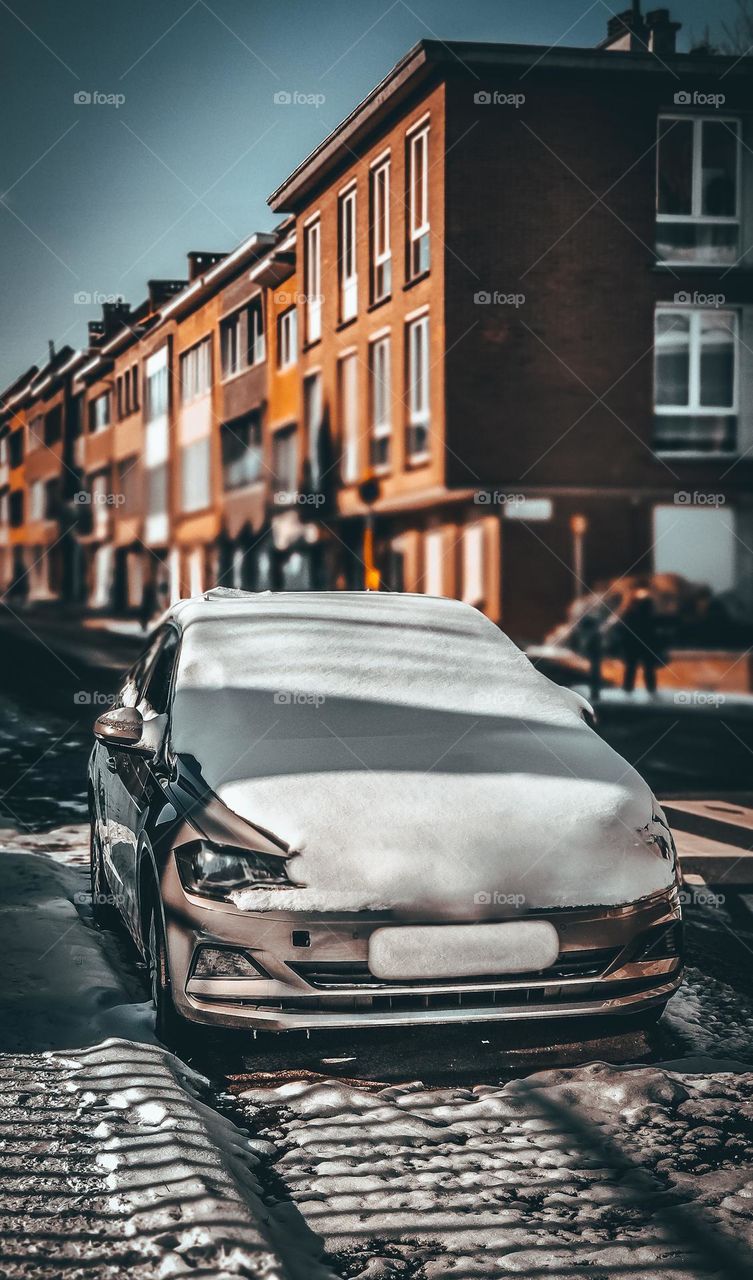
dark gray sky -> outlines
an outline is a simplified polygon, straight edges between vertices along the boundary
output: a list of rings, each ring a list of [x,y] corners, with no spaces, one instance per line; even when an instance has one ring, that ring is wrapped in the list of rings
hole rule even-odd
[[[432,37],[589,46],[604,36],[609,15],[629,6],[625,0],[431,0],[115,0],[0,0],[0,109],[3,113],[0,165],[0,269],[3,291],[0,336],[0,388],[46,355],[48,338],[81,346],[86,340],[85,322],[100,310],[76,301],[76,294],[122,294],[135,305],[143,298],[148,277],[182,277],[188,249],[229,249],[255,229],[268,229],[274,222],[265,197],[417,39]],[[709,15],[713,32],[734,9],[734,0],[673,0],[672,16],[683,23],[681,46],[702,35]],[[274,104],[276,91],[326,96],[319,106]],[[125,96],[122,105],[78,105],[73,98],[77,93]]]

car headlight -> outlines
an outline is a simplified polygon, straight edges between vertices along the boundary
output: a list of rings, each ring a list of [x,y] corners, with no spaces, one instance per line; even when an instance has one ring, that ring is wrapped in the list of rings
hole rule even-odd
[[[258,886],[284,888],[294,888],[285,868],[285,854],[278,856],[233,846],[217,845],[201,838],[176,847],[175,852],[179,875],[185,890],[196,895],[231,902],[233,893]]]

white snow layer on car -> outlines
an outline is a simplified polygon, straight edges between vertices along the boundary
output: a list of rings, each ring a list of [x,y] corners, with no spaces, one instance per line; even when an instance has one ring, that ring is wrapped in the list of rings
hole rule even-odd
[[[196,760],[207,783],[234,812],[275,834],[294,851],[287,868],[297,890],[252,889],[237,895],[236,904],[247,909],[352,910],[405,906],[472,914],[477,905],[543,907],[628,903],[672,884],[674,865],[641,832],[659,811],[644,780],[582,721],[580,700],[535,671],[521,651],[479,612],[456,601],[394,595],[260,595],[243,606],[215,606],[185,627],[173,713],[173,749]]]

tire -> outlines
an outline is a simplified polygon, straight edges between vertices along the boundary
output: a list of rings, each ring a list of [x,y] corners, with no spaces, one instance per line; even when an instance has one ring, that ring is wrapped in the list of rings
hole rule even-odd
[[[90,869],[92,900],[92,915],[95,926],[102,930],[112,930],[117,928],[120,923],[119,914],[111,900],[111,892],[104,869],[100,845],[96,832],[96,825],[93,818],[90,822]]]
[[[188,1042],[189,1025],[176,1010],[173,999],[162,915],[155,891],[149,909],[145,951],[147,962],[152,1003],[155,1011],[155,1029],[158,1039],[167,1047],[179,1052]]]

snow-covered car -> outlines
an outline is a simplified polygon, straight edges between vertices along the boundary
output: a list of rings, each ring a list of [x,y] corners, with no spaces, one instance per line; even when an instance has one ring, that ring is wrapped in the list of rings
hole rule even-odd
[[[277,1030],[620,1014],[654,1018],[681,982],[681,919],[677,855],[666,820],[644,780],[586,724],[587,703],[575,693],[552,684],[485,616],[458,601],[381,593],[245,593],[216,590],[171,607],[122,686],[115,706],[97,719],[89,773],[93,902],[100,924],[119,911],[150,965],[159,1029],[167,1037],[187,1022]]]

